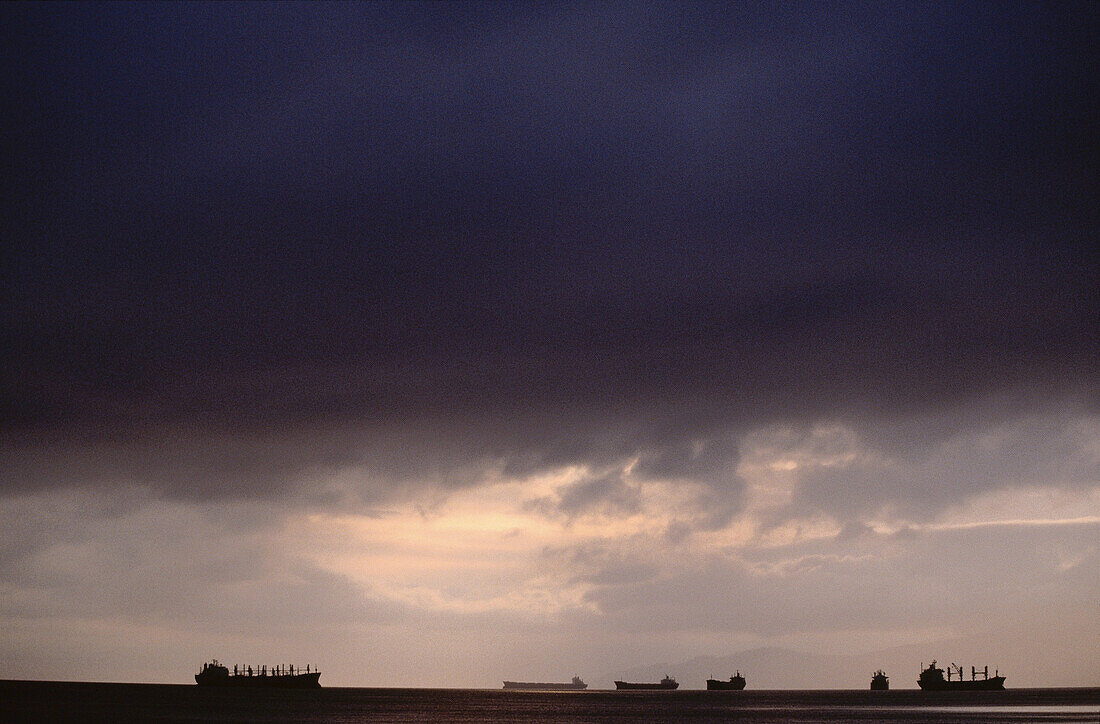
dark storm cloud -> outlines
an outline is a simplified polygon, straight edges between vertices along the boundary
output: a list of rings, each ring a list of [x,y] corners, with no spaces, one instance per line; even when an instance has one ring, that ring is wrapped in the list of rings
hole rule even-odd
[[[1096,90],[1095,7],[1087,5],[984,7],[798,6],[521,7],[471,4],[452,6],[139,5],[9,6],[4,7],[7,193],[3,342],[4,487],[10,489],[99,481],[147,482],[184,496],[285,494],[311,472],[361,465],[388,480],[470,484],[491,460],[516,476],[575,462],[599,468],[638,456],[638,474],[732,486],[736,433],[756,424],[843,414],[880,416],[964,403],[1014,384],[1095,393],[1097,260],[1087,249],[1097,227],[1088,126]],[[565,508],[600,491],[580,488]]]

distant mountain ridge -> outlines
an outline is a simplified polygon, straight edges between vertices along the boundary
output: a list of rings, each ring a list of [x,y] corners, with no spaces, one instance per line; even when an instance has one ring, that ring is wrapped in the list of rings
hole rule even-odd
[[[726,679],[738,670],[746,677],[748,689],[869,689],[872,673],[880,667],[890,677],[891,689],[915,689],[921,665],[938,656],[943,664],[950,657],[964,666],[989,666],[991,674],[995,667],[1008,676],[1007,686],[1029,686],[1018,667],[1022,662],[998,658],[998,652],[988,650],[975,638],[959,638],[935,642],[900,646],[874,651],[849,654],[823,654],[802,652],[778,647],[760,647],[725,656],[700,656],[676,663],[662,663],[637,667],[602,675],[594,679],[594,688],[613,688],[614,679],[634,681],[659,681],[666,673],[678,680],[681,689],[705,689],[706,678]]]
[[[787,649],[766,647],[748,650],[726,656],[700,656],[677,663],[663,663],[633,668],[612,676],[599,677],[601,689],[604,680],[611,681],[616,678],[634,681],[657,681],[667,673],[677,679],[683,689],[704,689],[706,678],[726,679],[738,670],[747,678],[747,689],[852,688],[851,685],[818,683],[838,679],[837,672],[858,665],[853,657],[810,654]]]

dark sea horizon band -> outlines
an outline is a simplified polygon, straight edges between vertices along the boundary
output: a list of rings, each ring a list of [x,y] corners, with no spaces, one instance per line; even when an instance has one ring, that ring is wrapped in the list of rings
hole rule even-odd
[[[504,721],[573,722],[580,721],[623,722],[664,721],[721,722],[734,716],[741,722],[803,721],[954,722],[989,724],[993,722],[1095,722],[1100,711],[1100,687],[1015,689],[993,692],[924,692],[918,689],[870,690],[780,690],[710,691],[699,689],[617,691],[613,690],[551,691],[361,687],[330,687],[314,689],[260,689],[199,687],[192,684],[152,684],[0,680],[0,719],[6,722],[183,720],[197,722],[295,721],[304,722],[332,722],[352,719],[475,724]]]

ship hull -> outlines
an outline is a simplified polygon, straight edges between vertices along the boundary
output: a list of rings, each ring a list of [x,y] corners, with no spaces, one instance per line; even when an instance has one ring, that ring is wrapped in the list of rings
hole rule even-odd
[[[1004,690],[1005,676],[995,676],[988,679],[983,679],[967,681],[917,682],[921,689],[925,691],[981,691]]]
[[[205,676],[201,674],[195,674],[196,683],[201,686],[206,686],[228,688],[286,688],[291,689],[320,688],[319,680],[320,672],[307,673],[291,675],[265,675],[245,676],[241,675],[223,676]]]
[[[678,682],[664,683],[637,683],[618,681],[614,681],[617,690],[672,690],[678,688]]]
[[[570,691],[583,690],[587,689],[587,684],[559,683],[529,682],[504,681],[503,689],[516,690],[562,691]]]
[[[743,680],[736,680],[732,681],[728,680],[718,680],[708,679],[706,683],[707,685],[707,690],[743,690],[747,683]]]

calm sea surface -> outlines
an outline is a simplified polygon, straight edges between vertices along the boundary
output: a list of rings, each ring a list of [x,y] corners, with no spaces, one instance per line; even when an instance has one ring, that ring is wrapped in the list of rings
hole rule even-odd
[[[491,690],[340,688],[295,691],[214,689],[186,685],[120,684],[0,681],[0,722],[80,721],[103,722],[149,721],[168,722],[422,722],[465,724],[491,722],[609,723],[626,722],[1017,722],[1100,722],[1100,688],[1064,689],[1012,689],[1001,692],[926,694],[916,690],[872,691],[771,691],[713,692],[690,690],[667,692],[634,691],[534,692]]]

